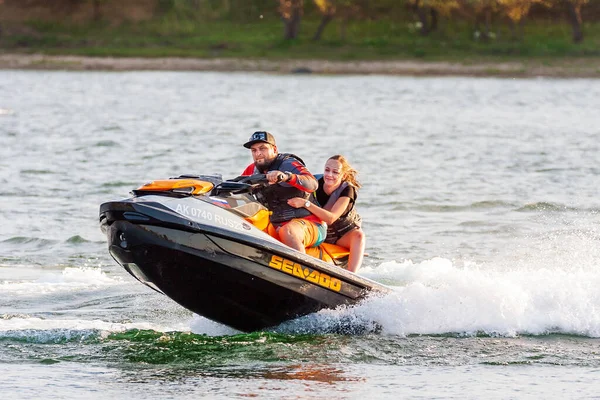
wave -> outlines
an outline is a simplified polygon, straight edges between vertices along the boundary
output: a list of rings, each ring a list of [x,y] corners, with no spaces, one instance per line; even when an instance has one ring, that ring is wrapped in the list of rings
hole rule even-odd
[[[372,298],[355,308],[343,311],[347,313],[353,313],[364,320],[375,320],[381,325],[383,333],[399,335],[458,333],[468,335],[488,334],[511,337],[524,334],[543,335],[558,333],[600,338],[600,315],[596,306],[600,301],[600,293],[597,289],[600,284],[600,272],[594,262],[590,265],[580,265],[569,269],[563,266],[546,268],[535,266],[510,270],[475,264],[458,267],[449,259],[436,258],[416,264],[410,261],[384,263],[375,269],[366,268],[362,274],[369,278],[380,281],[395,281],[394,293],[384,298]]]
[[[427,212],[452,212],[475,211],[483,211],[493,209],[510,209],[516,207],[515,203],[498,200],[485,200],[483,201],[479,201],[468,204],[462,205],[427,204],[420,204],[409,206],[408,209]],[[400,207],[396,204],[395,211]],[[405,209],[405,205],[400,209]]]
[[[45,271],[40,273],[36,273],[38,279],[32,280],[6,280],[0,281],[0,294],[14,298],[18,298],[44,295],[49,293],[56,294],[63,292],[77,292],[85,289],[96,288],[104,286],[110,286],[126,283],[119,277],[115,277],[109,276],[99,268],[77,267],[67,267],[57,271]]]
[[[98,141],[94,146],[95,147],[119,147],[120,145],[117,141],[109,140],[100,140],[102,141]]]
[[[129,362],[151,364],[168,364],[214,366],[256,360],[264,361],[289,360],[300,360],[309,358],[320,358],[324,363],[339,346],[325,337],[312,335],[292,335],[269,332],[260,332],[213,337],[186,332],[153,329],[118,326],[118,324],[111,324],[101,329],[92,328],[0,331],[0,342],[9,341],[13,343],[12,349],[35,345],[60,344],[49,351],[44,349],[44,357],[38,361],[53,360],[59,362],[63,360],[80,360],[100,359],[121,362],[125,359]],[[17,361],[22,356],[22,352],[7,356]],[[81,344],[93,350],[81,350]],[[75,343],[77,349],[66,344]],[[325,347],[329,347],[329,352],[322,351]]]
[[[2,354],[2,361],[53,364],[64,362],[104,363],[119,365],[168,365],[176,368],[159,371],[161,377],[171,373],[176,380],[181,378],[179,367],[196,371],[203,375],[230,379],[233,375],[244,379],[253,378],[314,380],[330,383],[337,380],[363,380],[360,376],[348,377],[347,370],[327,367],[333,365],[374,365],[431,366],[484,365],[539,364],[598,368],[598,359],[594,357],[595,339],[575,338],[571,336],[557,335],[548,338],[522,337],[515,340],[495,337],[481,338],[451,337],[447,335],[412,335],[408,337],[373,335],[351,336],[266,332],[212,336],[184,331],[165,331],[139,328],[123,329],[119,328],[115,331],[96,329],[61,329],[0,332],[0,343],[9,342]],[[228,365],[236,368],[222,368]]]
[[[533,211],[538,212],[576,212],[581,213],[596,214],[600,213],[600,208],[596,207],[582,207],[568,206],[564,204],[549,202],[541,201],[539,202],[529,203],[519,207],[513,210],[519,212],[529,212]]]
[[[123,129],[121,126],[117,125],[107,125],[100,128],[104,131],[122,131]]]
[[[131,188],[138,187],[140,186],[140,182],[136,182],[118,181],[109,181],[111,182],[106,182],[101,184],[100,187],[105,188],[117,188],[122,187]]]
[[[25,246],[18,246],[21,247],[26,247],[30,249],[41,249],[51,247],[63,243],[73,244],[75,245],[89,243],[93,243],[93,241],[88,240],[84,238],[79,235],[74,235],[63,241],[51,239],[37,238],[38,237],[17,236],[13,237],[0,241],[0,244],[15,245],[27,245]]]
[[[36,317],[28,317],[19,316],[12,318],[0,318],[0,340],[9,340],[22,342],[43,344],[50,343],[63,343],[77,341],[108,339],[111,335],[123,332],[137,332],[142,331],[153,332],[154,336],[160,337],[165,332],[181,331],[186,329],[186,324],[182,323],[174,325],[161,325],[150,322],[137,322],[121,323],[98,320],[64,319],[44,319]]]
[[[42,175],[55,174],[55,172],[51,170],[43,169],[24,169],[26,170],[21,170],[21,174],[34,175]]]
[[[53,245],[60,242],[59,241],[33,237],[20,236],[16,236],[4,240],[0,242],[0,243],[5,244],[29,245],[36,248],[42,248]]]
[[[66,240],[66,243],[75,244],[87,243],[91,243],[91,241],[87,240],[82,237],[78,235],[76,235],[71,237]]]
[[[576,207],[563,204],[543,201],[530,203],[523,205],[515,202],[511,202],[500,200],[484,200],[466,204],[419,204],[392,202],[384,203],[393,210],[398,211],[412,211],[432,212],[449,213],[473,211],[503,210],[521,212],[575,212],[598,213],[600,209],[596,208]]]
[[[546,202],[540,201],[542,202],[537,202],[526,204],[516,209],[517,212],[540,211],[561,212],[570,211],[584,211],[577,208],[571,207],[562,204],[556,203]]]

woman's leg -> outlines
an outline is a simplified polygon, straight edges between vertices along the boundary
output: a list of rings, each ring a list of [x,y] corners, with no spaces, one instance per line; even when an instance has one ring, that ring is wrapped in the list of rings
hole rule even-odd
[[[365,248],[366,238],[364,232],[359,228],[351,231],[342,236],[336,243],[341,246],[348,248],[350,252],[349,257],[348,266],[348,270],[352,272],[356,272],[358,270],[362,263]]]

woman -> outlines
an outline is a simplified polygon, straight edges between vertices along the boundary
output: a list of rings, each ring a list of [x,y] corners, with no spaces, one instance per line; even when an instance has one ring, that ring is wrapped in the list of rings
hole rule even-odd
[[[319,186],[315,194],[319,204],[324,206],[320,207],[301,198],[293,198],[288,200],[289,205],[296,208],[303,207],[328,224],[327,236],[324,242],[333,243],[348,248],[349,252],[348,271],[356,272],[362,263],[365,246],[365,236],[361,226],[361,219],[355,209],[355,202],[357,195],[357,189],[361,187],[356,177],[358,172],[350,166],[344,156],[334,155],[326,161],[323,177],[319,181]]]

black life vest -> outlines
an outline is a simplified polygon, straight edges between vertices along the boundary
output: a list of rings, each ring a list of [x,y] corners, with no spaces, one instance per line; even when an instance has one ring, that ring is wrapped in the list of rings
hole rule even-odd
[[[311,215],[310,211],[304,208],[295,208],[287,204],[287,200],[296,197],[307,199],[310,197],[310,193],[301,190],[289,185],[285,186],[281,184],[272,184],[260,191],[257,195],[259,201],[272,212],[270,219],[271,223],[276,224],[285,222],[295,218],[302,218]],[[305,165],[302,159],[293,154],[287,153],[280,153],[269,167],[263,172],[278,170],[285,160],[292,158]]]
[[[328,226],[327,237],[326,241],[329,243],[334,243],[346,233],[353,229],[361,227],[361,218],[356,211],[354,202],[353,202],[350,209],[346,215],[342,215],[338,219]],[[334,190],[331,194],[327,202],[323,207],[326,210],[331,211],[334,205],[340,197],[341,194],[344,189],[349,186],[349,182],[343,182],[336,190]]]

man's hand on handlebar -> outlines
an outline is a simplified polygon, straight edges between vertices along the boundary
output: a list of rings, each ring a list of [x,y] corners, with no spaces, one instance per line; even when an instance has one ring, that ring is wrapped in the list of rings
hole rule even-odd
[[[269,184],[275,184],[280,182],[284,182],[288,181],[291,176],[291,174],[280,171],[269,171],[266,175],[266,177],[269,182]]]

